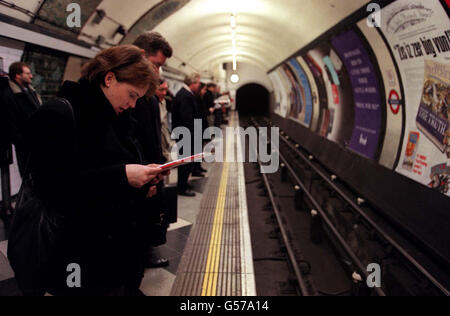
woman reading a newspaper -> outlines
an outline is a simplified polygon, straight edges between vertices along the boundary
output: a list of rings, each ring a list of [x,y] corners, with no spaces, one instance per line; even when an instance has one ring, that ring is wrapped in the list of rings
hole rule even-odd
[[[142,165],[141,149],[132,136],[132,122],[127,110],[134,107],[138,99],[156,88],[158,76],[137,47],[125,45],[108,49],[100,53],[82,69],[82,79],[78,82],[65,82],[58,96],[69,101],[73,110],[72,114],[62,106],[43,106],[32,119],[31,130],[32,151],[30,164],[31,174],[40,197],[48,208],[63,216],[52,261],[48,283],[50,295],[127,295],[127,281],[133,278],[141,263],[141,239],[137,236],[135,215],[139,199],[155,194],[154,185],[162,179],[161,170],[157,165]]]

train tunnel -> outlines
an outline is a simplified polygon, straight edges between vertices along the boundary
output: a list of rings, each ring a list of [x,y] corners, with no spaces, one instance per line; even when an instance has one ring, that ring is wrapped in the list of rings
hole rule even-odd
[[[265,88],[260,85],[256,84],[248,84],[238,89],[236,96],[236,108],[239,114],[243,115],[268,116],[270,112],[270,105],[269,92]]]
[[[165,102],[176,100],[181,91],[186,90],[197,98],[194,118],[224,131],[212,141],[224,151],[239,155],[246,149],[252,157],[252,136],[258,137],[256,151],[271,143],[266,155],[258,155],[256,161],[203,163],[207,177],[190,181],[192,199],[178,197],[167,204],[178,201],[178,220],[169,230],[161,255],[170,259],[170,268],[160,266],[160,274],[146,273],[143,293],[156,295],[266,295],[373,295],[449,295],[450,281],[450,182],[450,39],[449,0],[323,0],[319,1],[301,0],[127,0],[6,0],[0,2],[0,149],[0,164],[2,172],[0,223],[0,295],[20,295],[21,278],[16,278],[8,260],[8,239],[16,206],[20,201],[24,164],[21,129],[29,121],[22,118],[28,110],[11,101],[19,94],[41,105],[55,100],[64,82],[81,80],[83,67],[102,51],[133,43],[144,32],[157,32],[167,40],[173,51],[160,67],[159,74],[167,83]],[[215,84],[211,105],[189,83],[193,73],[204,85]],[[29,83],[23,84],[23,73],[11,79],[15,62],[21,62],[33,77]],[[365,286],[374,263],[382,272],[381,285]],[[160,120],[172,127],[175,110],[165,106]],[[245,138],[234,137],[227,131],[238,126],[248,128]],[[272,239],[284,242],[302,241],[306,245],[282,246],[272,245]],[[275,228],[275,237],[266,232],[278,220],[291,228]],[[270,275],[284,257],[290,268]],[[166,186],[177,186],[176,170],[166,180]],[[267,175],[262,170],[275,160],[277,168]],[[202,279],[193,281],[194,269],[202,269]],[[152,281],[169,280],[159,287],[152,287]],[[228,279],[241,286],[235,289],[225,283]],[[232,268],[235,258],[248,260]],[[232,243],[242,246],[237,254],[235,248],[226,248]],[[228,263],[218,253],[231,253]],[[298,284],[291,285],[292,273],[298,277]],[[245,212],[236,216],[230,209]],[[231,223],[238,223],[237,228],[228,229]],[[190,174],[202,175],[201,168]],[[317,268],[323,276],[311,273]],[[336,267],[328,269],[323,262]],[[206,144],[211,138],[198,142]],[[187,114],[184,108],[178,115]]]

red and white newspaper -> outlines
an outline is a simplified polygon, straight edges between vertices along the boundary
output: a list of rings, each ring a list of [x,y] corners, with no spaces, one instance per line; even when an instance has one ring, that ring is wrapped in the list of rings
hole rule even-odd
[[[187,164],[194,162],[204,160],[202,159],[206,156],[205,155],[204,153],[200,153],[192,156],[174,161],[160,166],[159,168],[165,171],[174,169]]]

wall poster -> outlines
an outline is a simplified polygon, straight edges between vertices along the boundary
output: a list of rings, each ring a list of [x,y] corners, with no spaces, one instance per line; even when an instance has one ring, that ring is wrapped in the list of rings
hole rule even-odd
[[[444,194],[450,196],[449,184],[450,178],[450,155],[449,151],[450,139],[449,118],[450,64],[450,22],[445,9],[439,0],[398,0],[383,9],[381,30],[389,42],[400,70],[405,90],[406,127],[400,161],[396,171],[403,175]]]

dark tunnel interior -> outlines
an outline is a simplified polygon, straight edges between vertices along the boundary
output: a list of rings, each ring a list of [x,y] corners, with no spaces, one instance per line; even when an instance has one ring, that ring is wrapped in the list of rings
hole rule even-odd
[[[242,87],[237,91],[236,100],[236,105],[237,109],[241,115],[268,116],[270,112],[270,108],[269,93],[267,89],[260,85],[251,83],[253,84],[248,84]]]

